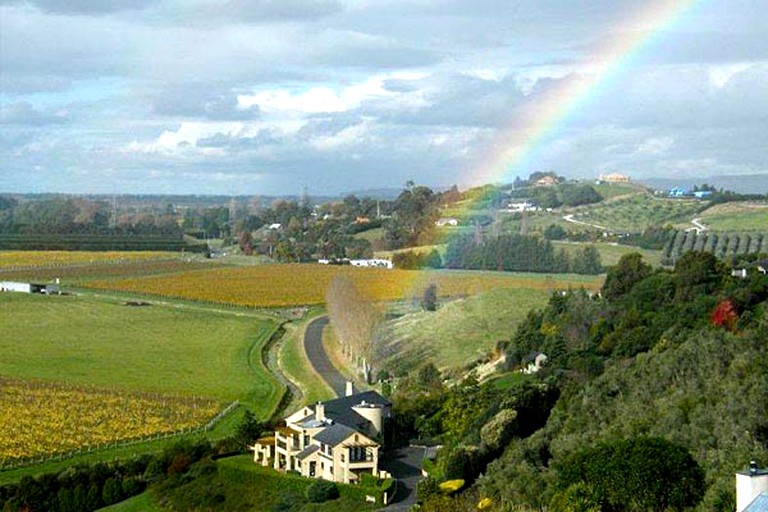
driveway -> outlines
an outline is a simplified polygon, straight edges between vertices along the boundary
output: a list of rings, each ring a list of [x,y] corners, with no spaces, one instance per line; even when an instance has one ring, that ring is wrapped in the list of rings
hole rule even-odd
[[[391,504],[381,511],[387,512],[404,512],[410,510],[410,507],[416,503],[416,487],[421,478],[421,469],[424,452],[424,447],[409,447],[388,451],[380,460],[380,468],[390,472],[398,481],[397,491]]]
[[[307,327],[304,338],[304,343],[305,351],[310,362],[318,374],[323,378],[339,397],[343,397],[345,394],[347,380],[332,364],[324,350],[322,339],[323,328],[330,322],[327,316],[322,316],[313,320]]]

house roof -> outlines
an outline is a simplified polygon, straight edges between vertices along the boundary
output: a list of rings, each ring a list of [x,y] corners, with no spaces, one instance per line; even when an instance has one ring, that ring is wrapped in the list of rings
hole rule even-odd
[[[304,460],[305,459],[314,453],[318,451],[319,451],[320,447],[316,444],[312,444],[307,447],[296,455],[295,457],[300,460]]]
[[[743,512],[768,512],[768,492],[763,492],[754,499],[747,507]]]
[[[342,443],[352,435],[358,433],[358,431],[340,423],[335,423],[315,435],[315,440],[328,445],[334,447]]]
[[[375,391],[367,391],[349,396],[341,397],[330,401],[324,402],[324,413],[326,417],[352,428],[359,430],[365,430],[371,422],[353,410],[354,407],[363,403],[370,405],[391,406],[391,402]]]

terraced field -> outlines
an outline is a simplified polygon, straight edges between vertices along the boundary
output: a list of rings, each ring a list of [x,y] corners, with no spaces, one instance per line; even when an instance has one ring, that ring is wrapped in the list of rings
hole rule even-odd
[[[690,199],[674,199],[654,197],[649,195],[642,194],[623,198],[619,198],[614,201],[580,208],[574,216],[576,220],[606,227],[613,232],[639,232],[649,227],[668,224],[687,223],[706,207],[707,202]]]

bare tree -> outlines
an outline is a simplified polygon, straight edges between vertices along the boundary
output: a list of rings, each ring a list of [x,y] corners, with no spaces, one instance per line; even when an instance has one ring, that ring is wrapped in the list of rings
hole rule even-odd
[[[369,365],[373,354],[373,347],[372,338],[374,329],[381,319],[381,311],[370,299],[360,292],[353,281],[348,276],[336,276],[331,283],[326,293],[326,304],[331,322],[342,352],[350,364],[360,365],[367,378],[370,371]]]

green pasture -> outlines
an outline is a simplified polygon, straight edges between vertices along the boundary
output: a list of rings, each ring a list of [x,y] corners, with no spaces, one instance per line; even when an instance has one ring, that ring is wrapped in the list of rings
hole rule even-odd
[[[183,304],[128,306],[123,301],[92,296],[49,296],[6,293],[0,295],[0,374],[25,379],[36,379],[162,393],[204,396],[227,402],[238,399],[263,417],[269,417],[283,389],[262,365],[260,351],[277,326],[271,319],[248,312],[217,310],[194,307],[186,308]]]
[[[523,320],[531,309],[544,306],[552,293],[544,288],[500,288],[463,299],[442,304],[435,312],[420,311],[409,313],[385,323],[382,327],[379,338],[376,343],[381,363],[392,370],[414,368],[427,361],[432,361],[442,369],[452,369],[462,367],[478,358],[488,354],[499,340],[510,338],[519,322]]]
[[[745,211],[729,213],[719,213],[712,215],[707,215],[707,212],[702,212],[701,221],[709,230],[716,231],[768,231],[768,207],[764,208],[756,208],[751,211]]]
[[[114,505],[100,509],[100,512],[161,512],[163,509],[154,504],[150,492],[144,492],[144,493]]]
[[[582,250],[584,246],[590,245],[596,248],[600,255],[604,267],[616,265],[621,257],[626,254],[634,252],[638,252],[642,255],[645,262],[653,266],[661,266],[661,250],[648,250],[637,247],[616,244],[612,243],[568,242],[553,241],[554,249],[562,249],[571,255]]]

